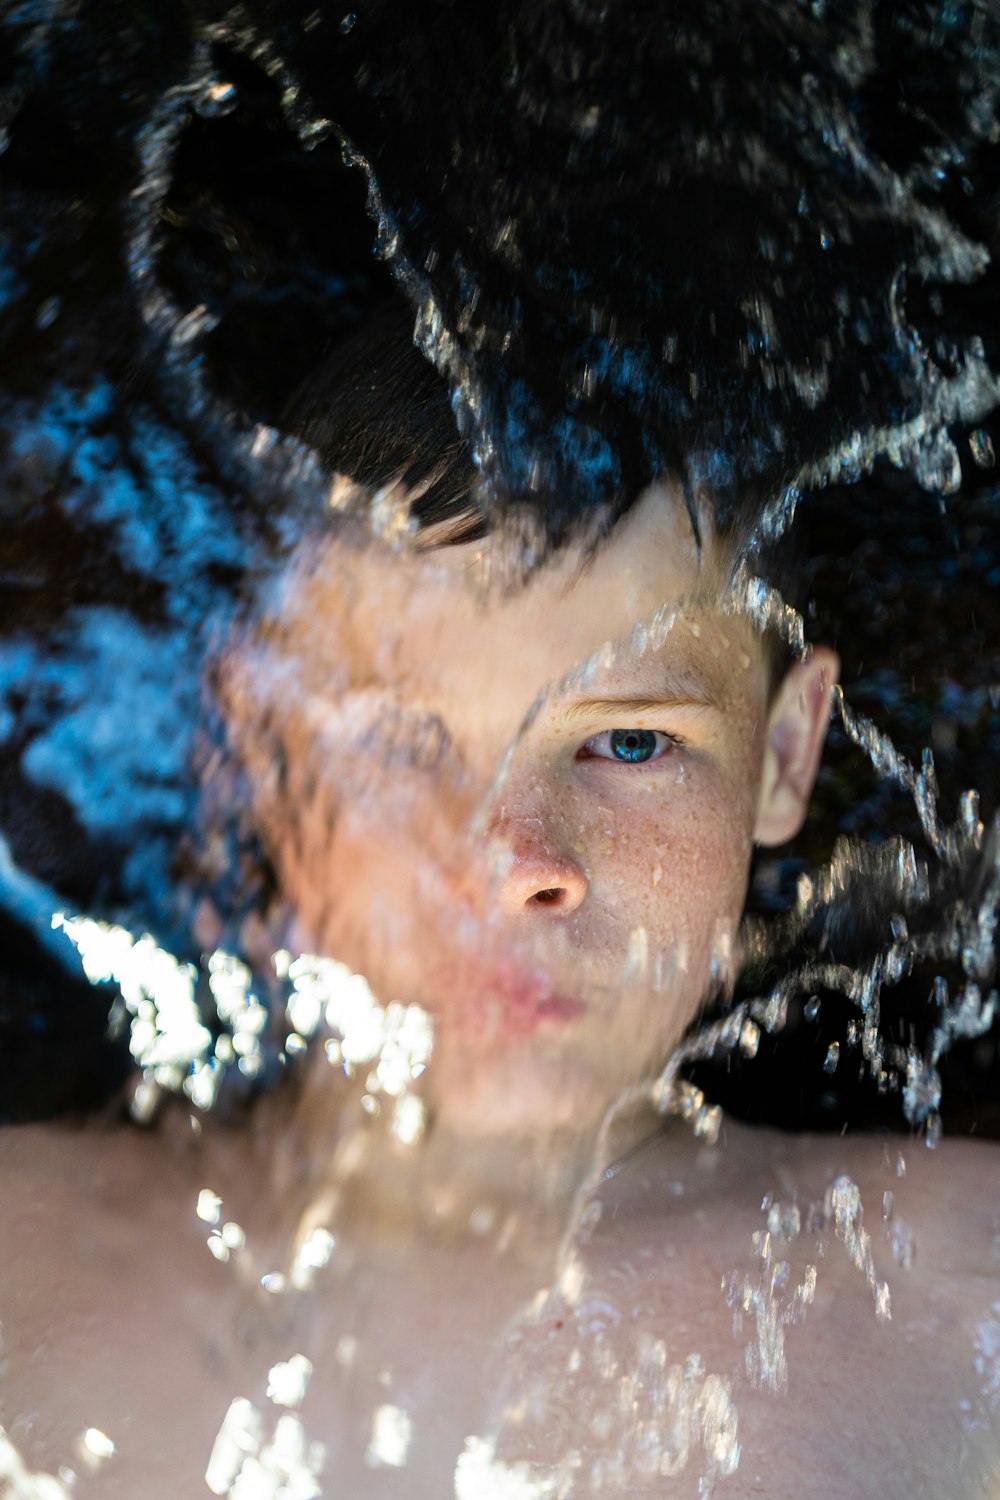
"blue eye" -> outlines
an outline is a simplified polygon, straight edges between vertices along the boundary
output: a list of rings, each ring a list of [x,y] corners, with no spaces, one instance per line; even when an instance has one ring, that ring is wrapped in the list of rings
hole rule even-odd
[[[623,764],[642,764],[660,757],[678,742],[662,732],[637,729],[615,729],[602,732],[586,742],[580,753],[586,758],[591,756],[616,761]]]

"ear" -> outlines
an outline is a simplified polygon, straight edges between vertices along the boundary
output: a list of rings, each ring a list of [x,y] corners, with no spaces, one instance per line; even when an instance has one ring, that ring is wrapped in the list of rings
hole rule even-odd
[[[768,846],[780,845],[793,837],[802,826],[830,719],[833,686],[839,676],[840,662],[835,652],[825,646],[814,646],[807,657],[795,663],[784,678],[773,701],[769,715],[761,789],[754,835],[755,842]]]

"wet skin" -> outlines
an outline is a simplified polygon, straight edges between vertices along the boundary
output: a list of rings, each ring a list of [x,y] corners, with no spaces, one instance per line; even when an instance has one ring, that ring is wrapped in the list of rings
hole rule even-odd
[[[1000,1479],[997,1349],[1000,1283],[994,1249],[1000,1173],[995,1146],[947,1140],[932,1154],[916,1141],[804,1137],[727,1125],[717,1147],[702,1147],[679,1125],[599,1193],[604,1213],[560,1291],[551,1256],[538,1255],[529,1219],[505,1246],[498,1233],[376,1235],[345,1224],[330,1265],[307,1294],[274,1298],[259,1288],[259,1273],[279,1263],[273,1160],[261,1137],[207,1130],[202,1137],[52,1125],[0,1131],[5,1213],[0,1221],[5,1349],[0,1418],[29,1468],[54,1474],[65,1463],[83,1471],[76,1444],[85,1427],[98,1426],[117,1442],[116,1457],[77,1487],[94,1500],[197,1500],[216,1433],[234,1396],[252,1400],[269,1435],[281,1411],[266,1399],[267,1370],[299,1351],[316,1369],[301,1416],[307,1438],[327,1445],[322,1493],[360,1500],[447,1500],[469,1436],[492,1446],[497,1464],[530,1466],[516,1494],[524,1500],[550,1500],[545,1481],[577,1465],[572,1498],[695,1500],[706,1451],[696,1439],[680,1472],[651,1479],[639,1455],[637,1422],[652,1416],[672,1434],[678,1407],[652,1397],[651,1361],[661,1343],[666,1373],[698,1355],[703,1373],[724,1382],[736,1409],[740,1464],[715,1490],[719,1500],[879,1497],[990,1500]],[[890,1282],[892,1321],[876,1321],[871,1291],[830,1228],[774,1244],[774,1262],[790,1261],[790,1288],[816,1264],[816,1295],[802,1322],[786,1328],[787,1390],[756,1391],[743,1375],[745,1348],[757,1338],[752,1314],[737,1329],[722,1286],[734,1274],[759,1285],[764,1196],[807,1209],[845,1171],[859,1184],[879,1274]],[[247,1234],[247,1252],[224,1266],[211,1258],[194,1207],[199,1187],[213,1186]],[[406,1411],[413,1435],[402,1469],[373,1463],[368,1454],[375,1412],[386,1404]],[[886,1190],[915,1241],[910,1268],[896,1264],[880,1210]],[[605,1477],[594,1490],[589,1475],[602,1463]]]
[[[292,946],[331,953],[364,973],[382,998],[418,1001],[436,1020],[436,1053],[430,1086],[436,1117],[462,1130],[590,1129],[621,1089],[661,1067],[717,974],[724,981],[733,963],[753,841],[786,839],[800,821],[826,724],[836,658],[820,648],[769,705],[764,653],[753,625],[727,607],[724,549],[709,541],[700,553],[675,494],[653,491],[592,560],[572,552],[507,598],[477,594],[484,549],[472,544],[408,558],[334,542],[302,558],[260,629],[233,650],[222,670],[231,741],[250,771],[256,810],[286,903]],[[660,635],[643,649],[634,627],[658,619]]]
[[[447,1500],[467,1438],[479,1438],[510,1471],[485,1492],[548,1500],[552,1475],[569,1475],[568,1497],[696,1496],[707,1453],[697,1441],[680,1472],[650,1479],[636,1446],[658,1343],[668,1372],[696,1354],[737,1405],[743,1460],[717,1493],[732,1498],[989,1497],[997,1482],[995,1341],[1000,1293],[995,1248],[1000,1171],[992,1149],[948,1140],[898,1178],[892,1149],[869,1139],[823,1140],[726,1125],[717,1147],[702,1146],[677,1124],[597,1191],[602,1217],[559,1254],[574,1191],[592,1163],[596,1122],[621,1086],[653,1075],[697,1007],[716,954],[734,945],[752,841],[787,838],[801,817],[825,727],[834,658],[819,651],[768,702],[762,653],[750,625],[719,608],[720,560],[699,561],[673,505],[648,505],[587,570],[574,565],[489,610],[463,584],[476,557],[459,549],[417,560],[329,549],[302,563],[266,622],[234,646],[221,675],[224,706],[286,899],[285,938],[333,952],[367,973],[384,998],[417,999],[435,1015],[438,1047],[426,1077],[435,1123],[420,1149],[398,1156],[323,1054],[303,1094],[265,1098],[238,1132],[169,1111],[158,1132],[55,1125],[0,1132],[3,1370],[0,1419],[32,1469],[80,1463],[73,1444],[91,1423],[115,1438],[118,1454],[87,1486],[92,1500],[183,1500],[200,1495],[211,1444],[234,1395],[254,1401],[269,1433],[280,1411],[267,1400],[267,1369],[299,1351],[316,1365],[302,1417],[307,1438],[326,1444],[325,1492],[363,1500]],[[740,1376],[753,1319],[736,1330],[724,1278],[760,1274],[764,1197],[809,1205],[846,1171],[859,1183],[894,1321],[876,1324],[871,1290],[828,1225],[774,1252],[818,1267],[817,1295],[803,1326],[788,1330],[788,1394],[760,1394]],[[260,1277],[288,1267],[298,1235],[317,1222],[337,1233],[329,1265],[302,1294],[271,1295]],[[580,683],[565,676],[669,600],[677,618],[654,650],[612,652]],[[208,1186],[247,1237],[226,1265],[212,1258],[194,1205]],[[407,1412],[413,1435],[403,1468],[380,1463],[369,1448],[376,1411],[387,1404]],[[886,1190],[916,1239],[913,1266],[896,1267],[879,1215]],[[610,1159],[658,1122],[631,1114],[607,1148]],[[669,1397],[651,1413],[663,1431],[678,1417]]]

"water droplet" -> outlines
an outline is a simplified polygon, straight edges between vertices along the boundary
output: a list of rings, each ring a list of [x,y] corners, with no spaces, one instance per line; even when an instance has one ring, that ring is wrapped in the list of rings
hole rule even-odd
[[[787,1241],[794,1239],[801,1233],[801,1214],[798,1205],[793,1203],[785,1205],[775,1202],[768,1211],[767,1224],[769,1233],[775,1238],[779,1237]]]
[[[306,1394],[313,1371],[312,1362],[303,1354],[295,1354],[288,1361],[276,1364],[269,1370],[266,1394],[273,1404],[291,1408],[300,1406]]]
[[[754,1021],[748,1018],[744,1021],[740,1034],[740,1049],[745,1057],[752,1058],[756,1056],[759,1048],[760,1036],[760,1028]]]
[[[714,1145],[718,1140],[721,1130],[723,1116],[721,1106],[706,1104],[699,1109],[694,1119],[694,1134],[698,1137],[703,1139],[710,1145]]]
[[[891,1302],[890,1291],[887,1283],[883,1281],[878,1285],[876,1293],[876,1315],[879,1322],[891,1321]]]
[[[994,467],[996,460],[994,447],[990,435],[981,429],[974,429],[969,436],[969,447],[974,461],[980,468],[987,469]]]
[[[320,1226],[311,1230],[297,1252],[296,1259],[297,1264],[310,1269],[321,1269],[328,1264],[336,1245],[335,1237],[326,1226]]]
[[[412,1435],[412,1420],[407,1410],[388,1403],[376,1409],[373,1417],[372,1434],[366,1455],[366,1462],[373,1467],[384,1467],[400,1468],[405,1466]]]
[[[629,976],[640,976],[646,973],[648,966],[648,931],[643,925],[632,929],[630,934],[628,951],[626,963],[626,970]]]
[[[338,1364],[344,1368],[350,1367],[356,1358],[358,1350],[358,1339],[352,1335],[342,1335],[338,1341],[334,1352],[334,1356]]]
[[[215,1225],[219,1222],[222,1203],[221,1197],[209,1188],[203,1188],[199,1193],[196,1208],[197,1217],[207,1223]]]
[[[413,1094],[406,1093],[397,1099],[393,1108],[390,1128],[395,1138],[407,1146],[413,1146],[420,1142],[426,1134],[428,1123],[428,1112],[423,1100]]]
[[[54,295],[47,298],[39,305],[35,317],[35,325],[38,330],[43,331],[52,325],[58,316],[61,309],[61,300],[58,296]]]
[[[223,117],[233,112],[238,102],[236,86],[228,81],[212,80],[193,100],[195,111],[204,118],[210,119]]]
[[[576,1237],[577,1243],[587,1243],[591,1238],[603,1214],[603,1203],[598,1199],[592,1199],[585,1207],[580,1215]]]
[[[941,1077],[936,1067],[920,1058],[917,1054],[911,1053],[907,1060],[906,1081],[903,1091],[904,1110],[909,1121],[915,1125],[927,1121],[927,1144],[935,1144],[931,1139],[931,1118],[935,1117],[941,1099]]]
[[[113,1456],[116,1450],[116,1446],[113,1440],[100,1429],[91,1426],[83,1434],[81,1440],[81,1447],[90,1459],[101,1462]]]
[[[244,1249],[246,1242],[245,1233],[241,1226],[234,1221],[228,1221],[222,1226],[221,1237],[228,1250],[232,1251]]]
[[[913,1234],[902,1222],[897,1220],[892,1226],[891,1245],[894,1258],[901,1268],[908,1270],[912,1268],[915,1258],[916,1246]]]

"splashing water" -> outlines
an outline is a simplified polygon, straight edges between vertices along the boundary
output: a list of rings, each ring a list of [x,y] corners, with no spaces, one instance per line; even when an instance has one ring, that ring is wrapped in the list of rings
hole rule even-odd
[[[304,530],[337,508],[338,480],[286,425],[287,399],[378,294],[368,262],[371,239],[412,307],[417,345],[445,376],[475,464],[477,504],[508,527],[499,580],[528,576],[579,525],[599,530],[665,470],[679,472],[693,519],[703,492],[750,540],[727,607],[802,655],[809,621],[755,572],[820,486],[858,480],[883,459],[943,498],[961,481],[960,426],[976,423],[968,449],[984,475],[996,457],[986,418],[1000,397],[990,316],[989,212],[975,182],[996,148],[997,22],[988,7],[851,7],[836,47],[820,6],[683,5],[662,36],[639,35],[635,18],[595,5],[511,9],[502,47],[482,20],[429,31],[427,6],[277,18],[251,2],[191,23],[164,47],[136,23],[102,63],[99,91],[85,73],[105,28],[87,5],[18,7],[1,25],[13,45],[0,66],[0,166],[13,163],[0,248],[0,326],[20,374],[0,394],[3,479],[30,543],[33,507],[84,583],[34,571],[30,548],[15,554],[17,621],[0,644],[0,728],[20,777],[11,800],[59,799],[63,844],[123,869],[106,883],[45,859],[14,819],[0,847],[2,909],[66,972],[72,947],[89,983],[119,992],[110,1012],[133,1060],[132,1116],[152,1121],[168,1092],[209,1111],[230,1083],[262,1084],[322,1040],[331,1069],[356,1080],[369,1118],[384,1112],[398,1142],[421,1142],[429,1122],[419,1083],[433,1056],[433,1025],[420,1006],[376,999],[365,978],[328,957],[276,949],[267,972],[234,941],[187,962],[193,887],[176,852],[191,815],[204,653],[229,628],[242,589],[268,605],[268,583]],[[721,1138],[722,1109],[685,1071],[714,1056],[755,1061],[801,1003],[817,1026],[839,996],[852,1012],[844,1038],[820,1046],[827,1081],[859,1065],[933,1144],[941,1131],[942,1061],[957,1042],[987,1037],[994,1025],[1000,831],[966,789],[949,815],[932,750],[905,756],[849,692],[837,694],[838,725],[859,755],[912,802],[920,836],[842,841],[777,920],[747,926],[747,979],[730,999],[731,954],[712,954],[722,1012],[691,1033],[654,1082],[625,1094],[613,1114],[647,1103],[688,1123],[707,1147]],[[577,1370],[582,1420],[613,1425],[609,1456],[585,1475],[594,1493],[698,1470],[705,1491],[734,1472],[740,1457],[733,1382],[695,1354],[649,1338],[623,1368],[589,1339]],[[239,1500],[322,1495],[325,1454],[298,1413],[312,1369],[299,1353],[269,1367],[271,1414],[238,1397],[225,1417],[205,1476],[210,1491]],[[789,1279],[785,1249],[803,1229],[794,1204],[772,1203],[754,1244],[754,1268],[726,1285],[731,1308],[751,1324],[745,1369],[752,1384],[776,1392],[789,1384],[784,1332],[812,1307],[818,1268]],[[266,1293],[308,1292],[336,1256],[334,1220],[306,1227],[289,1262],[265,1273],[215,1188],[203,1188],[195,1212],[213,1258],[252,1271]],[[456,1500],[535,1500],[577,1492],[577,1454],[546,1467],[506,1461],[492,1439],[469,1437],[455,1473]],[[70,152],[74,182],[32,193],[28,102],[83,141],[101,136],[87,90],[122,112],[106,181]],[[325,218],[279,235],[294,188],[260,204],[282,173],[308,203],[348,200],[347,176],[366,182],[372,216],[356,275]],[[892,1312],[854,1180],[838,1177],[818,1215],[868,1287],[880,1321]],[[403,1468],[413,1436],[406,1406],[379,1398],[369,1442],[372,1467]],[[0,1479],[18,1500],[64,1500],[73,1474],[33,1474],[0,1432]],[[630,925],[629,981],[664,991],[687,956],[656,952],[644,927]],[[408,496],[390,481],[370,501],[371,526],[401,550],[417,541]],[[885,1019],[894,990],[925,979],[932,1018],[922,1037],[892,1035]],[[254,192],[220,196],[215,143],[253,163]],[[680,618],[675,603],[635,629],[629,648],[656,651]],[[979,1331],[984,1411],[995,1409],[996,1319]],[[560,1266],[585,1239],[593,1181],[581,1193]],[[879,931],[860,953],[840,932],[860,912]],[[581,684],[615,660],[612,646],[572,675]],[[542,694],[518,733],[521,738],[569,678]],[[893,88],[897,51],[920,86]],[[885,1219],[901,1266],[913,1245]],[[108,291],[105,266],[124,265],[127,285]],[[80,268],[77,287],[63,284],[62,259]],[[232,905],[253,904],[233,874]],[[665,214],[691,234],[664,237]]]
[[[130,1050],[143,1075],[133,1096],[133,1114],[147,1121],[155,1110],[159,1091],[184,1091],[199,1108],[211,1109],[226,1069],[232,1066],[254,1079],[264,1068],[262,1038],[270,1012],[254,993],[251,971],[231,954],[216,950],[204,962],[221,1034],[216,1036],[203,1024],[194,993],[197,970],[193,964],[182,965],[147,936],[137,939],[120,927],[59,913],[52,917],[52,927],[64,931],[78,949],[85,974],[92,984],[115,981],[130,1017]],[[366,1079],[366,1099],[385,1095],[393,1101],[393,1133],[405,1143],[419,1138],[422,1107],[411,1091],[430,1060],[433,1043],[431,1018],[417,1005],[379,1006],[364,978],[334,960],[280,950],[272,957],[277,977],[287,982],[286,1016],[293,1029],[285,1038],[285,1052],[295,1055],[323,1024],[332,1037],[325,1043],[328,1060],[351,1077],[363,1065],[373,1065]]]
[[[231,1405],[221,1428],[205,1474],[205,1481],[211,1493],[235,1500],[268,1500],[280,1496],[289,1500],[317,1500],[323,1493],[319,1480],[325,1460],[324,1445],[308,1440],[301,1420],[289,1413],[278,1416],[271,1432],[267,1433],[263,1416],[249,1401],[238,1397]]]
[[[93,1473],[115,1455],[115,1443],[100,1429],[92,1427],[82,1433],[76,1445],[78,1470],[63,1464],[56,1475],[30,1471],[6,1432],[0,1426],[0,1480],[4,1486],[4,1494],[11,1500],[66,1500],[73,1492],[82,1471],[84,1476]]]
[[[342,141],[369,191],[380,249],[415,306],[418,343],[451,378],[457,415],[468,429],[488,501],[499,515],[526,504],[538,521],[510,534],[519,572],[528,571],[573,519],[559,495],[575,493],[581,514],[609,509],[670,466],[675,428],[686,432],[688,484],[714,487],[721,515],[734,484],[770,471],[775,454],[794,483],[765,484],[751,539],[765,545],[787,529],[811,484],[861,475],[882,454],[933,490],[953,491],[959,471],[948,423],[976,421],[999,397],[984,331],[944,316],[949,297],[991,276],[969,155],[989,142],[995,125],[994,20],[981,10],[887,20],[858,4],[833,49],[823,19],[786,5],[766,14],[682,11],[667,38],[588,9],[584,42],[524,11],[511,14],[509,43],[494,77],[458,60],[476,55],[475,30],[451,38],[450,76],[467,77],[470,131],[483,126],[478,153],[464,152],[435,98],[448,99],[430,63],[401,94],[395,67],[420,12],[379,30],[377,5],[356,13],[350,27],[315,16],[296,33],[246,6],[194,23],[162,88],[148,69],[128,121],[136,140],[121,220],[129,289],[165,404],[210,455],[217,486],[148,477],[140,495],[105,482],[66,502],[80,513],[118,507],[122,552],[150,578],[172,567],[179,601],[194,614],[214,567],[255,568],[262,549],[248,533],[228,554],[199,540],[233,530],[231,492],[255,492],[282,547],[329,502],[330,483],[311,452],[227,397],[214,349],[227,329],[241,328],[234,282],[200,276],[207,289],[195,299],[188,184],[198,174],[184,146],[186,133],[205,143],[258,120],[260,79],[271,89],[269,127],[287,129],[287,152],[323,182],[346,180],[334,143]],[[859,1034],[873,1077],[905,1075],[908,1117],[934,1120],[937,1057],[955,1039],[990,1027],[994,871],[961,932],[939,936],[942,953],[960,946],[967,984],[951,985],[924,1056],[879,1053],[878,991],[928,955],[929,936],[890,947],[881,972],[857,982],[830,965],[815,972],[866,1010]],[[910,789],[935,856],[957,866],[991,841],[969,793],[955,827],[941,825],[933,763],[905,764],[871,722],[840,700],[841,722],[879,771]],[[732,200],[722,277],[711,260],[697,285],[711,337],[693,334],[682,315],[695,293],[689,266],[671,272],[659,225],[665,205],[690,209],[693,243],[704,215],[695,185]],[[871,83],[901,46],[914,79],[952,67],[954,97],[926,92],[927,131],[903,160],[893,149],[896,103],[883,99],[884,118],[869,108]],[[17,84],[10,109],[65,68],[69,34],[59,16],[11,21]],[[614,178],[632,215],[632,257],[610,277],[589,205]],[[34,780],[65,787],[73,749],[94,726],[77,704],[59,736],[34,735],[27,766]],[[147,492],[175,497],[189,505],[197,568],[138,524]],[[4,418],[32,462],[81,396],[67,384],[60,411],[22,396]],[[748,582],[741,606],[800,650],[802,627],[778,596]],[[565,143],[572,181],[589,189],[554,213],[545,190],[548,140]],[[518,170],[508,170],[506,133],[485,128],[512,110],[530,122]],[[13,226],[5,245],[15,282],[26,286],[37,251]],[[48,298],[41,333],[76,337],[68,301]],[[71,794],[88,827],[97,825],[97,765]],[[836,873],[846,896],[874,866],[862,853],[842,856]],[[750,1005],[752,1024],[784,1015],[793,982]],[[182,736],[164,774],[165,816],[185,751]],[[646,142],[657,172],[621,155],[633,133]],[[149,454],[170,444],[150,411],[142,437]],[[117,469],[110,433],[93,455],[107,480]],[[588,100],[577,98],[577,47],[588,55]],[[978,462],[988,462],[990,436],[981,426],[970,441]],[[168,881],[163,862],[145,873],[143,897]],[[625,104],[614,83],[625,61],[635,82]],[[654,141],[645,131],[649,89],[658,100]],[[423,113],[436,128],[411,133],[398,127]],[[147,780],[144,765],[121,767],[133,789]],[[474,229],[457,245],[458,204]],[[768,90],[748,58],[767,55]],[[106,414],[114,381],[94,387]],[[63,443],[84,479],[77,440]],[[117,792],[106,797],[105,824],[120,806]],[[256,1053],[249,1046],[239,1065],[251,1077]],[[748,284],[733,283],[733,266],[747,264]],[[790,266],[803,291],[785,295]],[[925,308],[914,279],[934,289]],[[803,904],[800,931],[819,908]],[[746,452],[736,430],[757,434]],[[204,1101],[216,1085],[203,1069]],[[493,182],[485,203],[476,182]]]

